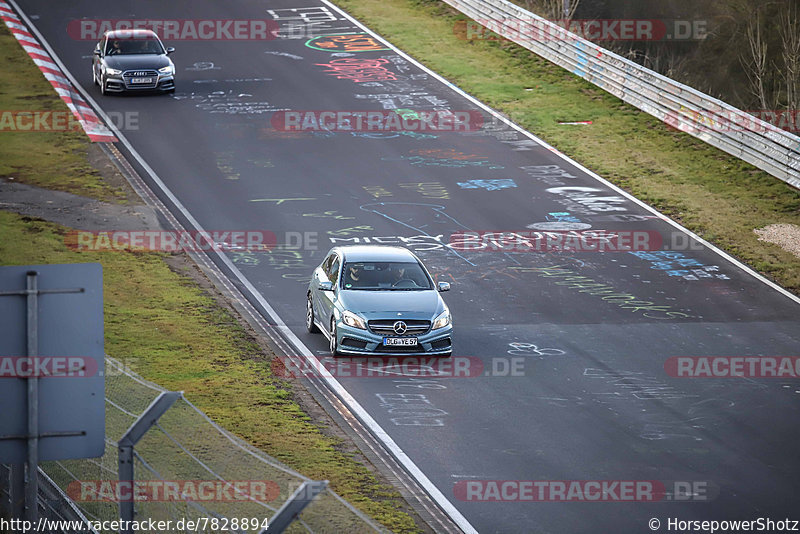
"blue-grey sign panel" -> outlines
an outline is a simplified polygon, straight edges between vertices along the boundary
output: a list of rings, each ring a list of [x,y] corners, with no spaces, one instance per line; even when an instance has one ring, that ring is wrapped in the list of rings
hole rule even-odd
[[[102,266],[98,264],[67,264],[0,267],[0,463],[23,463],[26,459],[28,421],[27,376],[39,376],[39,449],[39,461],[102,456],[104,451],[105,421],[104,390],[104,335],[102,281]],[[37,272],[38,298],[38,358],[27,358],[27,318],[28,300],[25,294],[8,294],[26,290],[27,272]]]

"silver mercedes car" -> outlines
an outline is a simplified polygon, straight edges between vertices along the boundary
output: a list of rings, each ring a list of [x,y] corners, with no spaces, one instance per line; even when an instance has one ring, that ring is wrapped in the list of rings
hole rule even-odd
[[[358,245],[337,247],[331,249],[320,266],[315,269],[308,287],[307,295],[306,326],[309,332],[322,332],[329,340],[330,351],[334,355],[431,355],[450,356],[452,352],[452,317],[440,294],[451,289],[448,282],[435,282],[420,260],[409,250],[401,247]]]

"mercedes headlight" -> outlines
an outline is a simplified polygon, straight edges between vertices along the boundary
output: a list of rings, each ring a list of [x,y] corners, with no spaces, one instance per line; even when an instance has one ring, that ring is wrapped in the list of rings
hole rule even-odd
[[[342,320],[345,325],[356,328],[366,330],[366,324],[362,318],[349,311],[345,310],[342,314]]]
[[[449,310],[445,310],[434,320],[432,328],[434,330],[438,329],[443,328],[451,324],[451,316]]]

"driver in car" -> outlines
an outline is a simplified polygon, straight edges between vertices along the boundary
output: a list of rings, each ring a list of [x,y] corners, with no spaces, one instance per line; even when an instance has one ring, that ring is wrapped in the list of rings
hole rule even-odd
[[[119,40],[114,40],[108,48],[107,55],[114,55],[121,54],[121,44]]]
[[[392,283],[395,284],[405,278],[405,268],[400,267],[396,267],[391,270]]]
[[[397,287],[410,288],[419,287],[420,285],[418,281],[412,273],[406,273],[407,269],[404,267],[395,267],[391,269],[390,278],[392,287]]]
[[[364,276],[360,265],[351,265],[348,270],[346,278],[346,286],[358,286],[362,276]]]

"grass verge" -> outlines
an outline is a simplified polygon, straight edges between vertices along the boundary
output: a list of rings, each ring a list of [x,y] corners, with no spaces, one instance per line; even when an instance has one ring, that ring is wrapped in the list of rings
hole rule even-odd
[[[112,202],[124,202],[127,195],[123,189],[105,182],[99,171],[90,164],[88,156],[93,150],[83,131],[13,131],[5,121],[0,136],[0,177],[38,186]],[[3,74],[0,78],[0,113],[21,111],[44,112],[53,111],[70,113],[66,104],[56,96],[52,87],[9,31],[4,24],[0,23],[0,61],[3,65]]]
[[[154,253],[107,252],[101,253],[76,252],[65,245],[64,237],[69,228],[0,210],[0,265],[77,263],[96,262],[103,264],[104,278],[105,352],[122,360],[143,377],[169,389],[184,391],[187,398],[222,426],[309,477],[317,480],[328,479],[335,491],[353,505],[395,532],[419,532],[412,518],[404,511],[408,507],[394,488],[379,481],[368,467],[355,459],[356,453],[304,411],[295,399],[299,385],[273,376],[271,357],[243,328],[236,318],[190,278],[167,264],[186,263],[185,257]],[[0,176],[43,187],[60,190],[104,200],[122,201],[128,193],[107,183],[87,159],[93,147],[81,132],[5,132],[0,132]],[[3,25],[0,29],[0,57],[5,61],[4,76],[0,78],[0,110],[56,110],[67,109]]]
[[[64,243],[66,227],[0,210],[0,265],[98,262],[103,265],[104,277],[105,352],[120,359],[142,376],[170,390],[182,390],[187,398],[222,426],[307,476],[317,480],[329,479],[335,492],[395,532],[416,532],[413,520],[399,509],[400,497],[392,487],[379,483],[370,471],[341,446],[339,440],[323,432],[294,400],[294,384],[273,376],[270,357],[245,331],[233,315],[221,307],[190,278],[177,273],[166,264],[166,254],[151,253],[109,252],[92,253],[72,251]]]
[[[508,115],[511,119],[580,163],[649,204],[796,294],[800,296],[800,258],[775,245],[758,240],[753,230],[774,223],[800,224],[800,193],[778,179],[687,134],[673,130],[654,118],[513,43],[463,40],[454,31],[457,20],[465,20],[464,16],[439,0],[335,0],[338,5],[404,51],[480,100]],[[588,126],[558,125],[559,121],[591,121]]]

